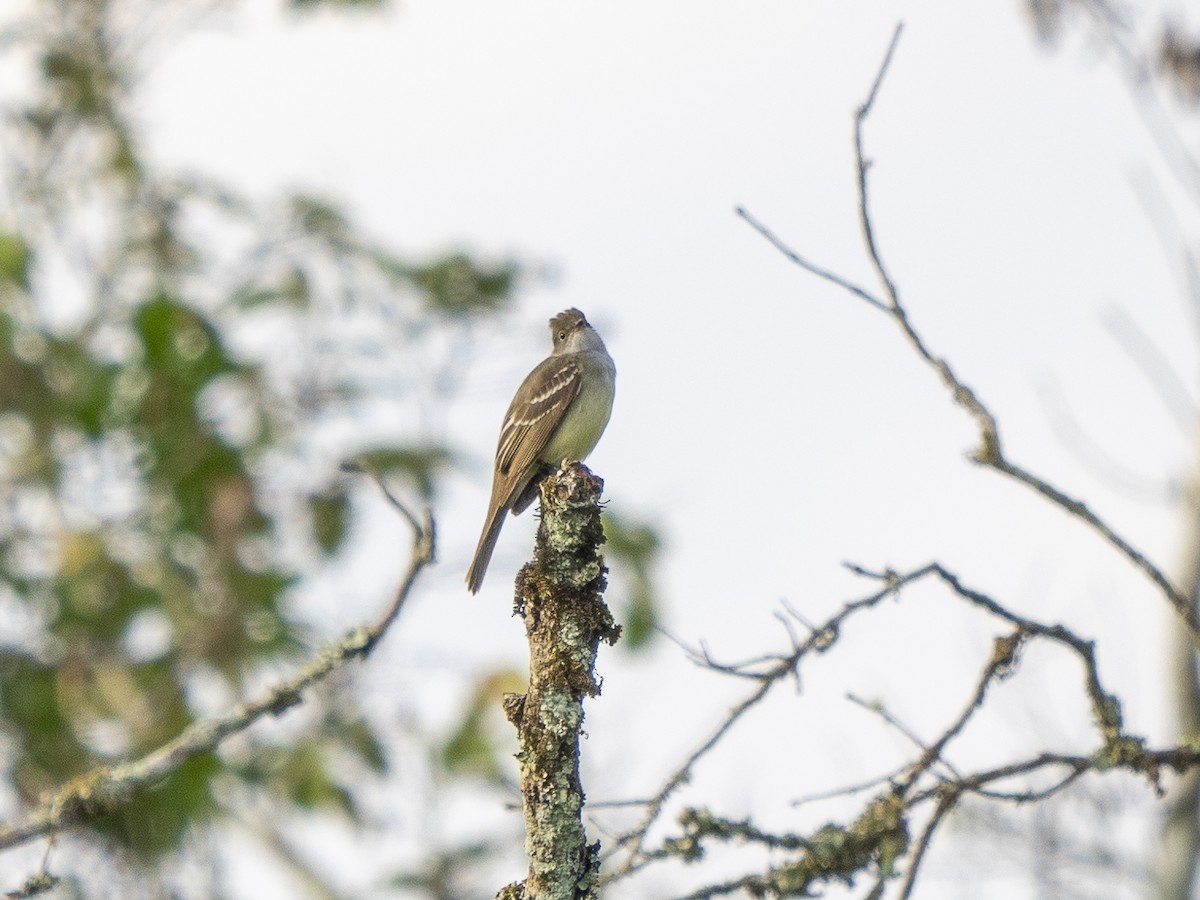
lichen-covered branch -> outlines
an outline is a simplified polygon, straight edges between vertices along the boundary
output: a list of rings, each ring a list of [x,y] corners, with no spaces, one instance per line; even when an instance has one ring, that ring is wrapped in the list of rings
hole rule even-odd
[[[888,573],[884,587],[870,595],[848,603],[837,613],[820,626],[810,628],[808,637],[794,643],[791,653],[761,660],[757,666],[747,668],[716,664],[707,653],[690,652],[696,662],[726,674],[749,678],[757,683],[756,687],[727,713],[710,735],[667,778],[656,794],[644,803],[645,811],[639,825],[620,837],[618,844],[624,859],[605,880],[618,880],[638,870],[656,857],[645,849],[648,834],[658,820],[671,797],[690,780],[697,764],[718,745],[749,711],[756,707],[778,683],[796,675],[802,659],[829,650],[839,639],[843,625],[851,617],[897,595],[904,585],[928,576],[933,569],[925,567],[909,574]]]
[[[646,811],[640,823],[617,842],[620,859],[605,881],[618,881],[655,862],[669,858],[690,862],[703,858],[706,845],[740,843],[770,848],[775,854],[770,869],[697,889],[684,897],[699,900],[748,892],[755,896],[805,896],[829,883],[849,883],[865,875],[877,879],[870,896],[880,898],[892,881],[903,876],[896,897],[910,897],[927,850],[940,823],[968,796],[1004,803],[1039,802],[1055,794],[1085,775],[1122,771],[1142,776],[1158,792],[1163,771],[1184,772],[1200,769],[1200,747],[1187,742],[1156,750],[1126,731],[1118,698],[1102,684],[1093,643],[1061,625],[1042,623],[1017,614],[994,597],[966,585],[958,575],[936,562],[905,573],[851,567],[862,576],[882,582],[880,590],[848,603],[822,623],[804,623],[810,633],[783,653],[741,665],[714,662],[708,652],[692,652],[697,663],[715,672],[758,682],[718,725],[713,734],[666,781],[662,789],[643,804]],[[905,587],[930,580],[941,583],[952,596],[1012,629],[994,640],[961,711],[934,740],[924,741],[885,710],[880,714],[919,748],[916,757],[901,769],[843,792],[876,791],[857,818],[846,824],[830,823],[807,835],[768,832],[748,820],[729,820],[705,807],[686,807],[678,816],[679,832],[654,843],[649,835],[661,822],[667,800],[684,786],[695,764],[775,687],[800,677],[801,667],[814,656],[835,650],[853,622],[865,628],[864,617],[886,599],[900,600]],[[1041,752],[992,768],[965,772],[947,764],[944,756],[984,707],[989,688],[1014,674],[1026,645],[1040,641],[1076,658],[1081,671],[1081,693],[1092,710],[1096,741],[1087,751],[1073,754]]]
[[[620,632],[602,598],[606,570],[599,549],[604,539],[599,508],[603,482],[579,462],[566,465],[541,484],[541,518],[534,557],[517,575],[516,611],[524,620],[530,647],[530,681],[527,693],[505,697],[505,712],[517,729],[529,872],[525,882],[507,886],[498,897],[546,900],[594,900],[598,895],[599,843],[589,845],[582,820],[584,796],[579,773],[579,741],[583,718],[582,699],[599,694],[600,686],[593,669],[600,641],[614,643]]]
[[[410,594],[418,574],[435,559],[435,529],[431,514],[427,510],[422,522],[404,510],[415,531],[408,569],[386,613],[375,624],[358,627],[337,641],[321,649],[296,675],[270,688],[255,699],[240,704],[221,716],[196,721],[172,740],[136,760],[113,766],[102,766],[85,773],[43,796],[38,804],[19,822],[0,826],[0,849],[6,849],[81,822],[127,802],[137,792],[161,781],[197,755],[211,751],[230,736],[242,732],[266,715],[278,715],[301,702],[303,692],[351,660],[367,656],[395,619]]]

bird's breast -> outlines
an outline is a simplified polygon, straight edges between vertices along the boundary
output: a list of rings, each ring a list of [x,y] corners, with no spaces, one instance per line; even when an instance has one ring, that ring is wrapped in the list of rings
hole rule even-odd
[[[548,443],[541,456],[542,460],[556,466],[565,459],[581,461],[594,449],[605,429],[610,418],[615,391],[615,374],[603,368],[585,367],[579,392],[556,432]]]

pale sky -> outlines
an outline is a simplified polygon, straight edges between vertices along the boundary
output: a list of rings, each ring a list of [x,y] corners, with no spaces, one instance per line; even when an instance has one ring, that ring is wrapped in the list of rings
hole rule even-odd
[[[1178,551],[1174,511],[1114,492],[1052,430],[1036,386],[1052,378],[1089,434],[1127,465],[1164,484],[1187,464],[1188,446],[1102,323],[1115,307],[1135,317],[1191,383],[1196,335],[1133,185],[1149,172],[1173,193],[1111,58],[1078,40],[1054,54],[1039,49],[1018,1],[582,3],[406,0],[382,15],[279,16],[276,2],[253,2],[208,23],[157,63],[143,108],[149,144],[162,164],[211,173],[266,199],[299,187],[333,196],[381,239],[420,255],[456,248],[552,266],[559,277],[523,292],[517,313],[465,360],[466,392],[437,427],[474,453],[474,473],[453,482],[438,512],[442,559],[365,675],[374,705],[445,728],[437,703],[460,698],[475,674],[524,660],[521,624],[510,617],[511,576],[531,546],[532,517],[507,524],[483,592],[470,598],[461,581],[486,505],[488,467],[501,414],[521,377],[549,351],[544,321],[565,307],[580,306],[603,333],[619,370],[614,419],[590,461],[615,508],[654,519],[667,540],[659,581],[666,629],[731,661],[785,645],[775,614],[783,598],[815,620],[871,589],[842,571],[842,560],[907,570],[935,558],[1019,611],[1068,624],[1099,642],[1103,674],[1124,698],[1131,731],[1167,740],[1162,664],[1165,601],[1095,537],[1015,484],[967,463],[973,427],[884,316],[789,264],[732,212],[741,204],[807,257],[875,290],[857,229],[851,127],[898,18],[907,27],[867,131],[878,237],[918,328],[999,415],[1010,456],[1089,502],[1169,571]],[[839,812],[791,810],[791,798],[879,774],[911,753],[899,737],[843,698],[847,690],[880,701],[931,738],[956,715],[999,627],[917,590],[857,628],[836,651],[805,671],[802,695],[783,692],[702,768],[683,802],[715,801],[723,813],[798,831]],[[698,672],[665,640],[645,659],[603,649],[604,696],[588,705],[585,782],[591,800],[644,796],[711,728],[747,686]],[[1087,753],[1096,745],[1077,709],[1077,673],[1045,657],[1029,660],[1003,710],[966,741],[982,758],[1004,760],[1029,748],[1025,727],[1061,729],[1053,744]],[[403,528],[381,507],[335,594],[329,633],[370,616],[393,579]],[[972,897],[1028,897],[1029,885],[1000,868],[986,878],[972,870]],[[959,896],[954,859],[933,855],[920,896]],[[700,869],[618,893],[652,898],[700,883]],[[1179,203],[1192,235],[1196,210]]]

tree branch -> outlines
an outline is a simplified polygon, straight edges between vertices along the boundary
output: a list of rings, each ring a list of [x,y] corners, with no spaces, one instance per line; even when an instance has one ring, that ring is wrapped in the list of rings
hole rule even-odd
[[[97,767],[42,797],[34,809],[16,824],[0,825],[0,849],[6,849],[84,821],[128,801],[136,792],[158,783],[195,756],[213,750],[227,738],[241,732],[268,714],[277,716],[301,702],[302,692],[351,660],[366,657],[390,627],[409,596],[419,573],[435,559],[435,528],[431,513],[426,509],[422,522],[408,514],[415,527],[409,566],[394,599],[384,616],[373,625],[355,628],[339,640],[324,647],[296,675],[222,715],[194,722],[175,738],[138,759],[118,765]]]
[[[612,644],[621,634],[602,598],[607,573],[599,548],[604,541],[600,504],[603,482],[580,463],[569,463],[541,483],[541,518],[533,560],[522,568],[517,577],[516,610],[523,618],[530,647],[530,681],[527,693],[505,695],[504,710],[517,730],[529,873],[525,881],[504,888],[497,897],[543,900],[594,900],[598,897],[599,843],[589,845],[582,820],[584,796],[579,773],[579,741],[583,719],[583,699],[601,693],[593,668],[600,641]]]
[[[974,462],[991,468],[1027,486],[1070,515],[1085,523],[1141,571],[1159,588],[1196,640],[1200,642],[1200,615],[1185,595],[1174,586],[1161,569],[1080,500],[1070,496],[1029,470],[1010,461],[1003,453],[998,424],[993,414],[973,390],[954,371],[948,362],[933,352],[913,325],[895,282],[882,258],[871,213],[868,177],[871,165],[866,155],[863,132],[890,64],[902,27],[898,25],[868,96],[856,113],[855,128],[859,220],[867,253],[883,291],[883,300],[835,275],[808,263],[742,209],[737,213],[791,259],[807,270],[881,309],[898,325],[907,341],[922,360],[938,374],[957,404],[974,419],[979,432],[979,446],[970,457]]]
[[[626,855],[621,864],[605,878],[605,882],[618,880],[634,872],[662,854],[655,851],[647,851],[645,846],[650,830],[657,822],[671,797],[691,779],[694,768],[746,714],[763,700],[778,682],[796,676],[801,662],[812,653],[823,653],[830,649],[840,637],[845,622],[854,615],[878,605],[888,598],[897,596],[903,586],[929,576],[935,570],[931,565],[904,575],[889,572],[886,576],[886,585],[880,590],[858,600],[846,603],[840,611],[812,630],[808,638],[786,655],[776,656],[769,666],[757,674],[758,686],[729,712],[704,742],[700,744],[668,778],[658,792],[645,803],[646,811],[638,825],[619,839],[618,846]],[[715,666],[716,671],[724,671],[723,667]]]
[[[694,861],[703,854],[703,842],[750,841],[779,849],[798,848],[797,858],[776,860],[770,870],[699,889],[685,897],[710,898],[745,891],[769,892],[784,887],[809,889],[871,870],[878,879],[870,896],[882,897],[888,881],[901,872],[902,855],[907,861],[899,896],[912,896],[918,873],[939,823],[967,795],[1008,802],[1039,801],[1062,790],[1085,774],[1120,770],[1144,776],[1157,791],[1162,770],[1185,772],[1200,767],[1200,748],[1186,743],[1161,749],[1147,748],[1143,739],[1125,732],[1119,700],[1102,685],[1092,642],[1061,625],[1046,624],[1019,615],[994,598],[964,584],[956,574],[935,561],[908,573],[855,571],[884,583],[882,590],[851,602],[812,630],[811,637],[759,673],[760,683],[730,712],[711,738],[703,743],[647,802],[642,822],[618,841],[625,858],[605,880],[619,880],[664,857]],[[693,767],[737,721],[778,683],[796,676],[803,661],[812,654],[826,652],[837,643],[850,619],[878,606],[886,597],[900,598],[901,587],[930,579],[938,580],[956,598],[1007,624],[1013,631],[995,640],[963,709],[928,746],[912,736],[919,749],[917,759],[878,784],[884,789],[847,825],[828,824],[806,837],[768,834],[747,821],[732,822],[703,809],[684,809],[679,818],[683,833],[647,848],[648,833],[659,820],[668,798],[686,782]],[[1091,706],[1099,744],[1090,753],[1069,755],[1043,752],[991,769],[963,773],[937,765],[983,707],[989,687],[1015,673],[1025,644],[1044,640],[1076,656],[1082,669],[1082,689]],[[1049,784],[1015,790],[995,790],[1008,782],[1044,772],[1066,769]],[[934,805],[916,840],[908,843],[907,832],[925,805]],[[725,676],[741,674],[724,666],[711,667]]]

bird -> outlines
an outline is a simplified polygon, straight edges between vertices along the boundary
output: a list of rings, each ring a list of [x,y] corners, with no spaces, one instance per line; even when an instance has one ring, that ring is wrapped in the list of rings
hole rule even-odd
[[[580,310],[571,307],[549,320],[553,352],[532,370],[519,387],[503,419],[494,460],[491,495],[482,532],[465,579],[472,595],[480,589],[507,513],[520,514],[537,498],[539,482],[565,460],[583,461],[595,447],[609,422],[615,393],[616,368],[600,336]]]

